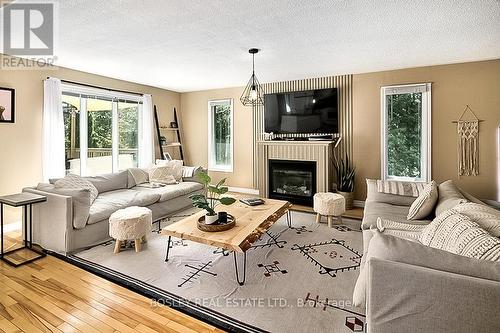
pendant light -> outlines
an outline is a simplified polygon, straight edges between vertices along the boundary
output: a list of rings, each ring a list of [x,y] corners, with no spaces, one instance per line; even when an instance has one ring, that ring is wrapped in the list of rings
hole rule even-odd
[[[255,48],[251,48],[249,51],[250,54],[252,54],[252,74],[246,86],[240,99],[243,105],[250,106],[263,105],[262,89],[254,71],[255,67],[254,60],[255,55],[259,50]]]

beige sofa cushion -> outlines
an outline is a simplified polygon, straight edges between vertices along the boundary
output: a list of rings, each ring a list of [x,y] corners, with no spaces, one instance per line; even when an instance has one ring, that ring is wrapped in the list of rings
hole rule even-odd
[[[138,191],[154,193],[160,196],[159,202],[164,202],[175,198],[180,196],[187,195],[199,190],[203,189],[203,185],[199,183],[195,182],[183,182],[173,185],[167,185],[162,187],[156,188],[152,188],[144,186],[138,186],[133,189]]]
[[[72,174],[67,174],[64,178],[58,179],[55,183],[55,188],[74,189],[85,189],[89,190],[90,194],[90,201],[92,204],[98,195],[98,191],[96,187],[92,183],[78,175]]]
[[[416,220],[423,219],[427,217],[433,213],[436,204],[438,199],[438,190],[436,182],[432,181],[430,183],[426,184],[420,194],[410,207],[409,212],[407,218],[409,220]]]
[[[438,201],[435,210],[435,215],[438,216],[444,212],[460,204],[468,201],[461,192],[456,186],[452,180],[448,180],[438,185]]]
[[[89,177],[83,177],[94,184],[100,194],[105,192],[117,190],[122,189],[126,189],[128,181],[128,172],[129,171],[125,170],[117,173],[112,173]]]
[[[453,209],[445,212],[437,217],[427,226],[422,231],[419,237],[419,241],[425,245],[457,254],[473,258],[494,261],[500,261],[500,239],[490,235],[487,231],[481,228],[478,224],[474,222],[467,216],[457,213]]]
[[[368,269],[367,267],[371,258],[375,258],[409,264],[422,267],[479,278],[497,281],[500,281],[500,263],[490,261],[473,259],[451,253],[426,246],[400,238],[382,234],[373,229],[373,235],[368,248],[365,259],[366,263],[362,269],[356,283],[353,295],[353,302],[355,306],[365,306],[366,294],[366,286]],[[427,288],[423,284],[421,288]]]
[[[109,218],[111,214],[120,209],[135,206],[147,206],[151,205],[159,200],[161,196],[157,193],[154,193],[150,191],[145,191],[143,192],[132,189],[122,189],[120,190],[110,191],[100,194],[90,208],[89,215],[88,224],[92,224]]]
[[[57,188],[51,184],[47,184],[41,183],[37,186],[36,190],[72,197],[73,221],[73,227],[76,229],[81,229],[85,227],[87,223],[89,216],[91,204],[90,193],[90,189],[85,189]]]

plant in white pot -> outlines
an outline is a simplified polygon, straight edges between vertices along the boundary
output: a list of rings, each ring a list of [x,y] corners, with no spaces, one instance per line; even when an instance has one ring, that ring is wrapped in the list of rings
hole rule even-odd
[[[337,177],[337,192],[345,198],[346,209],[352,209],[353,207],[354,189],[355,169],[351,163],[346,153],[345,159],[341,160],[335,160],[335,165]]]
[[[206,189],[206,194],[196,194],[189,196],[193,202],[193,206],[206,210],[205,219],[205,224],[212,224],[216,222],[218,218],[215,208],[219,203],[225,205],[230,205],[236,201],[234,198],[222,196],[228,192],[228,187],[224,185],[226,178],[222,179],[215,185],[211,185],[211,178],[208,174],[204,172],[198,173],[198,177],[204,185]]]

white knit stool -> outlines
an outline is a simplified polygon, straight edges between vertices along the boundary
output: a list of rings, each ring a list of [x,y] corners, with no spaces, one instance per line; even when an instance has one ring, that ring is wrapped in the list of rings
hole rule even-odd
[[[141,251],[141,243],[146,241],[146,235],[151,231],[152,221],[152,213],[150,209],[143,207],[132,206],[127,208],[118,210],[111,215],[109,219],[109,235],[116,240],[114,251],[114,253],[119,253],[123,241],[134,240],[136,253]]]
[[[331,229],[332,225],[333,217],[337,218],[340,223],[341,219],[341,215],[345,212],[345,199],[342,195],[334,193],[324,192],[319,192],[314,195],[313,199],[314,205],[313,210],[317,213],[316,220],[319,224],[321,220],[321,216],[327,216],[328,225]]]

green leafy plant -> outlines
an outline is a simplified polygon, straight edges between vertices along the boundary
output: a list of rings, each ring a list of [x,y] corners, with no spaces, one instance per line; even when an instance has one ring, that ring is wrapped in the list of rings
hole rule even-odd
[[[215,210],[216,204],[230,205],[236,201],[234,198],[221,196],[228,192],[228,187],[224,186],[226,178],[222,179],[215,185],[211,185],[211,178],[208,174],[204,172],[198,173],[198,177],[206,189],[206,194],[195,194],[188,197],[193,201],[193,206],[206,210],[208,215],[212,216],[216,214]]]
[[[344,159],[340,160],[335,159],[335,165],[337,176],[338,187],[337,190],[343,192],[353,192],[354,188],[355,168],[346,154]]]

